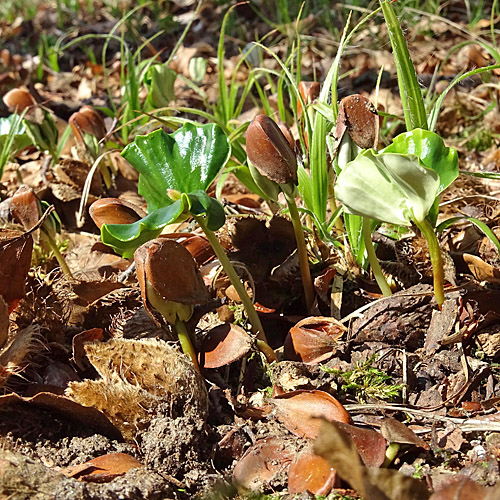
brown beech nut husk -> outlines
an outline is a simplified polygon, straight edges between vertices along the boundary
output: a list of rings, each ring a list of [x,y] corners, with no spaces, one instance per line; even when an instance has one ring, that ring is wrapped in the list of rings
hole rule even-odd
[[[40,217],[38,200],[32,188],[25,185],[21,185],[12,197],[10,205],[10,212],[14,219],[21,223],[27,231],[36,225]]]
[[[117,198],[103,198],[96,201],[90,206],[89,211],[91,218],[99,229],[104,224],[131,224],[136,222],[142,218],[140,207],[136,207],[130,203],[121,200]]]
[[[287,140],[293,152],[294,150],[295,152],[295,147],[296,145],[295,140],[292,133],[290,129],[286,123],[282,121],[278,121],[278,125],[281,131]]]
[[[3,96],[3,101],[7,107],[11,111],[20,113],[31,106],[36,105],[36,102],[29,92],[21,89],[12,89]]]
[[[305,104],[309,104],[319,97],[320,91],[320,82],[312,82],[300,81],[298,87],[299,91],[302,98]],[[302,104],[300,100],[298,100],[297,105],[297,113],[299,117],[302,113]]]
[[[135,251],[134,258],[136,265],[138,279],[144,299],[146,295],[146,279],[156,291],[165,301],[171,301],[187,305],[203,304],[209,300],[209,293],[204,283],[195,261],[189,251],[181,244],[173,240],[161,238],[157,238],[149,241],[142,245]]]
[[[74,134],[79,141],[83,143],[83,138],[82,133],[90,134],[94,136],[99,140],[100,140],[106,136],[106,130],[104,122],[100,114],[92,107],[85,105],[77,112],[73,113],[69,119],[69,124]]]
[[[364,149],[377,148],[379,129],[379,117],[375,108],[371,102],[365,97],[359,94],[355,94],[346,97],[340,102],[337,121],[336,136],[340,141],[340,137],[346,129],[352,140],[360,147]]]
[[[279,184],[286,184],[290,183],[297,184],[297,159],[288,141],[276,123],[266,115],[261,114],[256,116],[249,126],[246,134],[247,144],[247,155],[250,161],[255,167],[261,175]]]

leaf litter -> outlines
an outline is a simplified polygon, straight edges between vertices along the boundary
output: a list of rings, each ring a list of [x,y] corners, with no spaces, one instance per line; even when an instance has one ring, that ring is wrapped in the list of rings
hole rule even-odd
[[[180,126],[178,116],[206,123],[193,110],[210,112],[221,99],[221,83],[244,86],[259,65],[279,73],[279,64],[256,44],[241,63],[253,32],[284,61],[289,53],[293,19],[280,19],[275,32],[246,3],[234,7],[235,24],[223,48],[223,72],[220,80],[216,50],[226,5],[171,2],[167,14],[144,5],[128,17],[106,5],[80,9],[73,17],[48,5],[36,9],[33,16],[0,19],[0,95],[16,89],[28,90],[26,132],[18,134],[3,168],[0,187],[0,385],[1,493],[12,498],[297,498],[432,499],[471,498],[493,500],[499,497],[500,407],[498,360],[500,355],[499,250],[488,231],[498,237],[498,181],[484,176],[498,172],[497,69],[488,77],[473,75],[448,92],[437,120],[439,135],[459,152],[460,168],[477,176],[460,176],[441,196],[438,223],[455,216],[458,223],[444,227],[439,238],[443,250],[446,300],[438,312],[432,287],[433,273],[426,242],[419,234],[393,239],[384,225],[373,236],[382,271],[392,280],[393,296],[382,297],[365,264],[347,252],[343,261],[336,247],[312,224],[307,225],[307,249],[316,300],[306,306],[302,300],[304,278],[293,225],[277,204],[284,206],[287,187],[270,197],[258,189],[250,193],[238,168],[244,148],[233,144],[233,164],[206,190],[223,201],[227,222],[216,233],[259,313],[269,346],[260,346],[248,324],[241,298],[204,235],[186,215],[168,223],[157,243],[178,252],[167,295],[173,301],[190,265],[201,297],[183,319],[196,353],[192,363],[178,348],[176,322],[151,320],[146,281],[154,276],[140,264],[142,295],[131,260],[122,258],[100,242],[98,229],[104,224],[135,224],[146,215],[146,202],[138,194],[137,172],[117,154],[137,135],[149,132],[153,115],[169,134]],[[337,126],[355,134],[362,147],[387,146],[404,127],[393,59],[386,46],[374,46],[373,31],[386,38],[386,26],[370,22],[358,32],[357,48],[348,47],[341,60],[341,119]],[[459,72],[495,64],[483,41],[489,32],[489,11],[473,27],[455,2],[442,17],[426,15],[409,27],[411,52],[420,82],[440,93]],[[305,38],[297,115],[291,129],[270,127],[279,155],[286,149],[286,167],[294,164],[297,150],[314,148],[306,117],[321,95],[307,79],[323,82],[335,58],[335,36],[318,13],[312,13],[299,25]],[[265,113],[285,118],[278,88],[262,74],[255,81],[259,87],[232,116],[218,116],[243,127],[263,111],[255,103],[265,95]],[[56,57],[50,39],[72,29],[70,40]],[[359,94],[366,105],[363,118],[355,117],[350,104]],[[154,184],[155,206],[161,203],[169,183]],[[294,175],[268,175],[279,186],[298,181]],[[0,120],[20,106],[5,98]],[[270,350],[279,356],[273,364],[261,354]],[[131,49],[141,45],[141,58],[135,61]],[[168,59],[177,40],[181,42],[173,60]],[[39,45],[38,55],[30,52],[29,41]],[[256,146],[249,156],[257,158],[264,152]],[[0,134],[0,163],[6,138]],[[88,35],[84,51],[78,35]],[[295,144],[302,126],[303,144]],[[85,190],[83,217],[78,215]],[[146,197],[144,179],[138,189]]]

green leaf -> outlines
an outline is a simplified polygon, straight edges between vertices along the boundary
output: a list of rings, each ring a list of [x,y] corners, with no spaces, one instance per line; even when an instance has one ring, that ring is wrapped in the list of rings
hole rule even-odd
[[[142,244],[158,236],[166,225],[176,222],[189,208],[190,201],[185,194],[181,198],[168,206],[157,209],[144,218],[132,224],[113,224],[109,225],[105,224],[101,227],[101,239],[103,243],[113,248],[115,252],[121,255],[125,258],[132,258],[136,249]]]
[[[367,150],[362,153],[345,167],[338,177],[335,192],[337,199],[342,202],[347,212],[385,222],[407,226],[411,225],[412,220],[423,221],[433,204],[438,192],[440,182],[438,174],[434,171],[423,166],[416,155],[406,155],[391,153],[382,153],[378,154],[373,150]]]
[[[149,89],[149,91],[147,99],[153,108],[159,108],[168,107],[175,98],[174,84],[177,77],[177,73],[165,64],[155,64],[150,67],[146,74],[144,80]]]
[[[139,192],[146,200],[148,204],[148,211],[153,211],[172,203],[167,196],[167,189],[173,189],[183,193],[188,193],[198,190],[206,190],[229,158],[230,148],[228,140],[222,129],[214,123],[200,126],[187,123],[171,135],[160,129],[147,135],[139,136],[123,150],[122,154],[139,172]]]
[[[198,84],[202,82],[206,74],[207,66],[207,60],[202,57],[194,57],[190,59],[189,66],[189,73],[192,79]]]
[[[188,194],[191,206],[190,213],[197,216],[204,215],[206,216],[206,226],[212,231],[216,231],[225,224],[225,215],[223,207],[219,201],[207,195],[206,191],[199,190]]]
[[[166,225],[181,221],[190,213],[197,216],[205,215],[207,227],[213,231],[219,229],[225,223],[225,215],[222,205],[215,199],[208,196],[205,191],[199,190],[192,193],[183,193],[179,199],[167,206],[155,210],[144,218],[132,224],[116,224],[108,225],[104,224],[101,228],[101,236],[102,242],[111,247],[119,254],[126,258],[132,258],[136,249],[142,244],[158,236]]]
[[[411,154],[416,155],[424,166],[437,172],[440,178],[440,182],[438,194],[448,187],[459,176],[458,163],[458,156],[456,150],[445,146],[442,138],[436,133],[421,129],[413,129],[415,130],[398,135],[389,146],[382,151],[388,153]]]
[[[2,164],[7,162],[10,157],[33,143],[29,136],[26,133],[21,116],[14,114],[4,118],[0,118],[0,175],[3,167]]]

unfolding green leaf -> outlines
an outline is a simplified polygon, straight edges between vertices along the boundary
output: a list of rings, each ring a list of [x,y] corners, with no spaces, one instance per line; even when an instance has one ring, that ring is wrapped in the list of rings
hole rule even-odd
[[[205,76],[207,68],[207,60],[202,57],[194,57],[190,59],[189,66],[189,73],[194,82],[198,84],[202,82]]]
[[[378,154],[373,150],[367,150],[347,165],[338,177],[335,192],[337,199],[342,202],[347,212],[385,222],[407,226],[411,224],[411,220],[423,221],[432,206],[437,195],[440,183],[438,174],[434,171],[424,167],[419,161],[418,156],[389,153]]]
[[[199,190],[188,194],[191,206],[190,213],[194,215],[205,215],[207,227],[212,231],[216,231],[222,227],[225,221],[225,215],[223,207],[217,200],[207,195],[204,191]]]
[[[132,258],[136,249],[142,244],[158,236],[166,225],[173,223],[179,219],[188,207],[188,200],[185,196],[168,206],[157,209],[144,218],[132,224],[103,224],[101,228],[101,239],[103,243],[113,248],[115,252],[121,255],[125,258]]]
[[[183,193],[188,193],[198,190],[206,190],[229,158],[230,151],[229,142],[222,129],[214,123],[200,126],[187,123],[171,135],[160,129],[147,135],[139,136],[123,150],[122,154],[139,172],[139,193],[147,200],[149,213],[169,204],[170,200],[167,196],[167,189],[173,189]]]
[[[102,242],[111,247],[119,254],[126,258],[132,258],[136,249],[142,244],[158,236],[166,225],[181,221],[190,214],[206,217],[207,226],[214,231],[220,228],[225,223],[225,216],[223,208],[218,201],[210,197],[202,189],[192,193],[181,195],[180,199],[167,206],[155,210],[142,219],[132,224],[104,224],[101,228],[101,236]]]
[[[440,182],[438,194],[448,187],[459,175],[458,164],[458,156],[456,150],[453,148],[446,147],[441,137],[433,132],[421,129],[413,129],[415,130],[398,135],[389,146],[382,151],[385,153],[390,153],[409,154],[416,155],[424,166],[437,172],[440,178]]]

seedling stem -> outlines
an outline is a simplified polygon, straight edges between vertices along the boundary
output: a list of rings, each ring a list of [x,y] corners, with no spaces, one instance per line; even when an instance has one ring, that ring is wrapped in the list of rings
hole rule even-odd
[[[250,298],[245,290],[244,286],[216,236],[215,233],[208,228],[203,217],[192,215],[205,234],[214,251],[229,279],[231,283],[234,287],[243,304],[245,311],[255,333],[257,338],[257,346],[266,357],[268,362],[277,361],[276,355],[272,349],[268,344],[267,339],[262,324]]]
[[[301,274],[303,285],[307,312],[311,315],[314,302],[314,289],[309,267],[309,263],[303,229],[295,200],[293,196],[284,192],[293,226],[297,247]]]
[[[436,301],[440,310],[445,300],[444,293],[444,272],[442,256],[438,241],[433,226],[425,219],[422,221],[414,221],[420,231],[427,241],[433,272],[434,290]]]
[[[181,346],[182,350],[191,360],[196,370],[200,373],[200,368],[198,363],[196,354],[193,346],[191,340],[190,336],[187,330],[185,322],[177,318],[175,322],[175,329],[177,333]]]
[[[372,240],[371,227],[371,220],[367,217],[362,217],[362,229],[365,246],[371,268],[374,276],[380,289],[384,296],[389,296],[393,294],[383,274],[377,257],[375,251]]]
[[[67,277],[71,279],[73,278],[71,271],[59,249],[55,241],[49,233],[42,228],[41,229],[44,239],[47,243],[50,249],[53,253],[62,270]]]

